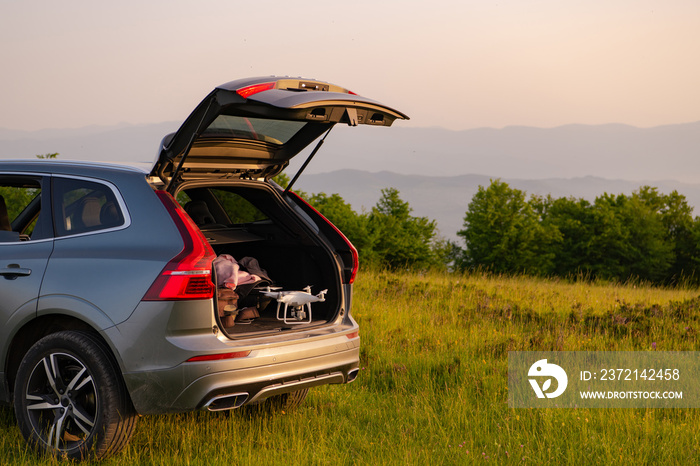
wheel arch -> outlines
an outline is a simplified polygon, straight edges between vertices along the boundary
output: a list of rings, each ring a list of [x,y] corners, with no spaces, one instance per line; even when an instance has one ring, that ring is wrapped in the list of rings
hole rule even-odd
[[[47,333],[30,347],[22,357],[15,375],[13,405],[19,428],[24,438],[37,452],[55,457],[65,457],[71,460],[100,459],[117,453],[127,444],[134,431],[138,417],[112,353],[105,341],[97,332],[85,329],[85,323],[52,323],[42,322],[45,332],[27,333],[33,336],[43,333]]]
[[[38,317],[24,324],[14,335],[7,350],[7,357],[5,363],[5,372],[11,400],[17,371],[21,362],[29,349],[38,341],[45,336],[58,332],[68,330],[85,332],[100,340],[105,347],[116,369],[121,373],[121,367],[111,346],[97,330],[87,322],[72,316],[64,314],[46,314]]]

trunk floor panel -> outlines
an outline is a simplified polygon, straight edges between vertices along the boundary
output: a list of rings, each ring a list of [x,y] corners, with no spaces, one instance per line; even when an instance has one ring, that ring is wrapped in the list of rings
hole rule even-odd
[[[232,327],[225,327],[225,331],[232,336],[251,336],[285,331],[290,330],[299,330],[326,324],[328,320],[315,320],[310,323],[298,324],[286,324],[278,320],[274,317],[259,317],[248,321],[236,322]]]

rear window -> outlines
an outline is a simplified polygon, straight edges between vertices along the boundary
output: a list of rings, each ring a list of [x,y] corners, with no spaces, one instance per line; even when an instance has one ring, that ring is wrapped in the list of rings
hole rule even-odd
[[[54,223],[57,237],[100,230],[117,227],[124,224],[125,220],[115,195],[111,188],[104,184],[81,179],[57,178],[53,180],[53,191]]]
[[[176,199],[199,228],[235,227],[251,223],[268,220],[268,216],[259,209],[247,199],[227,188],[196,188],[179,192]]]
[[[226,115],[219,115],[202,134],[202,137],[220,137],[242,139],[256,140],[277,145],[282,145],[289,141],[289,140],[308,123],[299,121],[276,120]]]
[[[213,188],[211,191],[217,199],[226,213],[232,225],[251,223],[269,219],[265,214],[243,197],[233,192],[227,190]]]

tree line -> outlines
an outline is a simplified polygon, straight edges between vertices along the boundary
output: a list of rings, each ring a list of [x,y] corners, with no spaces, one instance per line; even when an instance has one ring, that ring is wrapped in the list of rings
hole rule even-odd
[[[667,195],[658,192],[657,188],[644,186],[630,195],[603,194],[591,202],[583,199],[531,196],[527,200],[524,192],[510,187],[500,180],[494,180],[487,188],[481,187],[470,202],[464,220],[464,229],[457,233],[466,243],[458,262],[461,269],[480,267],[497,272],[569,277],[576,276],[614,280],[639,279],[653,283],[670,284],[682,281],[698,282],[696,270],[700,262],[700,218],[692,216],[693,208],[689,206],[684,196],[675,191]]]
[[[383,189],[379,201],[367,212],[358,213],[337,194],[300,194],[342,230],[357,248],[362,262],[389,268],[447,268],[458,271],[481,270],[496,273],[624,281],[639,280],[657,284],[700,283],[700,217],[693,217],[693,210],[684,196],[675,191],[668,194],[659,193],[657,187],[643,186],[631,194],[602,194],[592,202],[579,198],[528,195],[499,180],[492,180],[488,187],[481,186],[468,204],[462,229],[457,233],[462,243],[440,239],[434,219],[412,215],[412,209],[395,188]]]

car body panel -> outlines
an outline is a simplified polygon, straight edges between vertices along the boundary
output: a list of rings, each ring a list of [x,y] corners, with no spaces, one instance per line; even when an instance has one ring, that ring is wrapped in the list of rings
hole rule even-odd
[[[3,314],[3,324],[0,328],[0,403],[10,401],[11,388],[8,384],[8,380],[6,375],[9,345],[15,337],[20,329],[27,325],[32,325],[36,318],[37,300],[35,299],[27,302],[8,317]]]
[[[22,275],[0,275],[0,302],[2,306],[0,313],[0,318],[3,322],[28,303],[33,303],[33,309],[36,314],[37,300],[47,264],[53,248],[53,241],[40,240],[35,242],[30,241],[11,243],[0,243],[0,271],[10,274],[15,267]]]
[[[127,319],[139,303],[154,280],[162,270],[165,261],[174,256],[182,247],[178,242],[174,248],[165,241],[161,242],[151,241],[139,242],[125,229],[124,234],[120,232],[98,233],[72,238],[56,239],[54,252],[46,270],[46,277],[39,299],[39,314],[68,312],[78,301],[82,301],[81,309],[92,308],[97,321],[97,314],[103,315],[99,329],[117,324]]]

